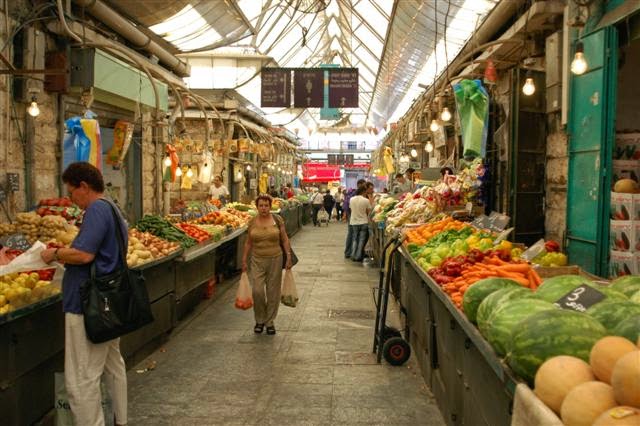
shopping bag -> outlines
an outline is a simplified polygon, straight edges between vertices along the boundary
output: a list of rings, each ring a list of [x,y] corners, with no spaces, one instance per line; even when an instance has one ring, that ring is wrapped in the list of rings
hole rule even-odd
[[[55,426],[74,426],[72,414],[65,386],[64,373],[58,372],[54,372],[55,399],[54,403],[55,407]],[[100,386],[102,397],[102,405],[105,423],[106,424],[113,424],[114,415],[113,402],[103,375]]]
[[[242,272],[238,289],[236,293],[235,303],[235,307],[239,309],[246,310],[252,308],[253,306],[252,290],[250,285],[248,276],[246,272]]]
[[[281,294],[281,301],[285,306],[292,307],[296,307],[299,300],[292,270],[286,270],[284,274],[283,279]]]

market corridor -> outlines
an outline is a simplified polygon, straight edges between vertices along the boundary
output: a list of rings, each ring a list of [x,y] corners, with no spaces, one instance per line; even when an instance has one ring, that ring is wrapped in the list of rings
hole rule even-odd
[[[190,320],[188,325],[174,332],[168,343],[129,371],[129,424],[134,425],[209,425],[213,424],[278,425],[380,424],[391,425],[443,425],[443,420],[412,359],[403,367],[379,366],[371,353],[372,333],[375,311],[370,287],[377,286],[378,272],[343,258],[346,225],[331,223],[328,228],[308,225],[292,238],[293,247],[301,261],[294,269],[300,298],[298,307],[293,309],[281,305],[276,324],[277,336],[254,335],[253,311],[238,311],[233,305],[236,285],[223,287],[219,298]],[[142,372],[154,362],[154,370]]]

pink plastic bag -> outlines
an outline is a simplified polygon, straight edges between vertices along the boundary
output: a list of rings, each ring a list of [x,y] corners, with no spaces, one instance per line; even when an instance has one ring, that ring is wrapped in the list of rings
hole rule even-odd
[[[253,306],[252,290],[250,285],[248,276],[246,272],[243,272],[241,276],[239,286],[236,294],[235,303],[235,307],[239,309],[246,310],[252,308]]]

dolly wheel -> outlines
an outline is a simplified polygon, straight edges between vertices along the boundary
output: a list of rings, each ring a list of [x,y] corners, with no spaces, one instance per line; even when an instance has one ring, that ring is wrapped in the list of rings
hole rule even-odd
[[[385,359],[390,365],[399,366],[404,364],[409,358],[411,354],[411,350],[410,346],[403,338],[399,337],[392,337],[387,340],[384,344],[383,349],[383,355]]]

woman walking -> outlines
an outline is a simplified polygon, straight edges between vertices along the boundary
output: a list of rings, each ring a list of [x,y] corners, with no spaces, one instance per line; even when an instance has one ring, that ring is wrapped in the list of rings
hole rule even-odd
[[[286,259],[286,269],[291,269],[292,263],[290,243],[285,228],[283,219],[279,216],[271,213],[272,199],[269,195],[264,194],[257,197],[256,204],[259,214],[249,222],[247,238],[244,248],[242,262],[243,273],[249,270],[249,277],[253,291],[255,323],[254,332],[260,334],[266,326],[267,334],[272,335],[276,334],[274,323],[280,302],[283,258],[283,248]],[[250,264],[246,263],[251,253]]]
[[[326,212],[328,213],[329,221],[331,220],[332,213],[335,202],[335,201],[329,190],[327,190],[325,195],[323,199],[323,206]]]
[[[334,198],[335,200],[335,205],[337,221],[340,222],[342,218],[342,208],[344,200],[344,193],[346,193],[346,189],[343,193],[343,191],[341,187],[339,187]]]

